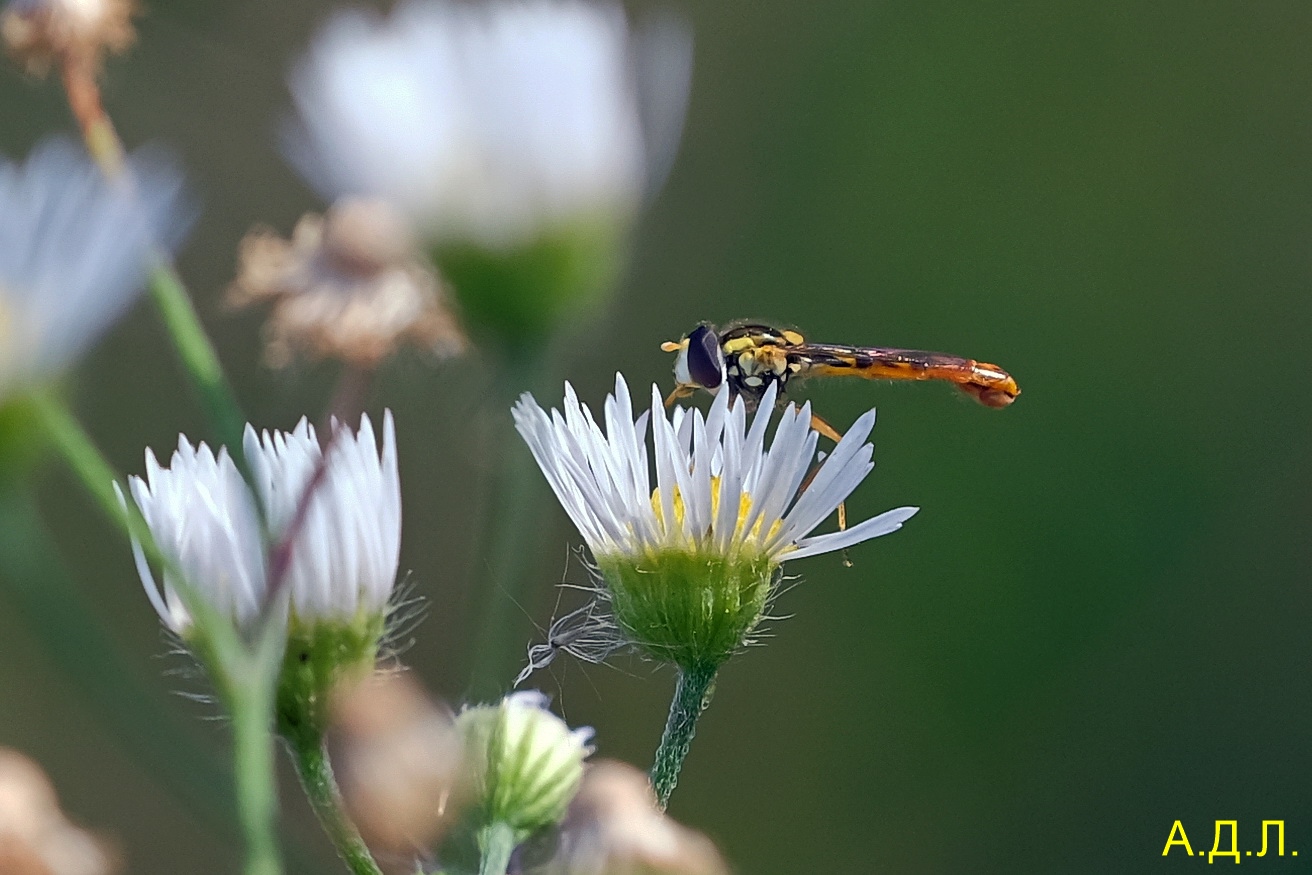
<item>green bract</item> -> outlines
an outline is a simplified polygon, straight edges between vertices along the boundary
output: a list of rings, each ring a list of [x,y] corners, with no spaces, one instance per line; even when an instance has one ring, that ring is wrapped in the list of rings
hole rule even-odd
[[[540,343],[570,317],[580,314],[602,299],[615,280],[622,263],[625,223],[609,216],[606,220],[582,221],[551,227],[529,242],[498,248],[470,242],[449,242],[434,249],[434,261],[451,284],[470,327],[510,346]]]
[[[358,680],[372,672],[385,623],[384,614],[361,610],[352,621],[317,619],[310,621],[294,618],[290,622],[276,699],[277,732],[292,741],[320,739],[328,726],[331,694],[341,684]]]
[[[739,649],[760,620],[781,566],[766,556],[727,556],[708,551],[687,552],[670,550],[644,556],[619,556],[597,557],[597,565],[606,582],[615,621],[627,638],[656,660],[670,662],[683,668],[718,667]]]

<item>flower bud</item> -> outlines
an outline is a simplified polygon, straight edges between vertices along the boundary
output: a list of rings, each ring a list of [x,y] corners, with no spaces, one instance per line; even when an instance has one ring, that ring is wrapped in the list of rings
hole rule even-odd
[[[174,574],[181,573],[192,592],[215,616],[245,632],[272,616],[286,617],[287,635],[277,698],[278,729],[288,738],[318,740],[328,724],[330,693],[342,681],[354,681],[372,671],[385,627],[399,561],[401,512],[394,424],[389,410],[384,416],[381,451],[368,416],[362,416],[358,432],[335,423],[336,435],[323,446],[305,419],[292,432],[257,432],[248,425],[243,443],[259,503],[225,449],[215,453],[203,443],[195,447],[183,436],[167,468],[146,452],[146,478],[131,477],[129,488],[161,552],[171,561],[158,583],[140,545],[134,543],[135,559],[146,593],[162,620],[205,660],[207,643],[204,631],[180,596]],[[259,508],[263,507],[273,548],[266,541]]]
[[[471,804],[478,806],[481,824],[505,824],[521,839],[537,830],[561,821],[582,780],[584,759],[591,754],[592,728],[572,729],[548,710],[544,694],[528,691],[510,694],[497,704],[467,707],[456,720],[464,742],[471,789]]]

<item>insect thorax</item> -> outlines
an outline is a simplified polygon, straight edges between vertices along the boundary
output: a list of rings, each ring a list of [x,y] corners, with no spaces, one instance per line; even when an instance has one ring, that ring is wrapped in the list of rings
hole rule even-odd
[[[778,397],[782,398],[789,378],[800,368],[790,363],[787,350],[802,340],[795,332],[779,331],[765,326],[747,325],[728,330],[721,335],[721,348],[724,356],[726,379],[731,389],[748,402],[750,408],[754,409],[772,383],[777,385]]]

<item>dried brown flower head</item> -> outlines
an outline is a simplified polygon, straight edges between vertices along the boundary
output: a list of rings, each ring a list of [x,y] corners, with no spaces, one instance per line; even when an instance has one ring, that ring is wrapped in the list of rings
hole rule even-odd
[[[0,871],[8,875],[107,875],[119,869],[117,855],[111,852],[105,843],[70,822],[59,808],[54,788],[39,766],[27,757],[13,750],[0,748]]]
[[[659,811],[647,775],[632,766],[611,759],[590,764],[564,826],[559,853],[551,871],[555,875],[727,875],[729,870],[718,851],[706,837],[677,823]]]
[[[469,345],[437,276],[429,265],[416,256],[410,231],[403,220],[382,201],[349,198],[338,201],[325,216],[306,214],[297,224],[289,241],[264,227],[250,232],[240,243],[238,277],[227,292],[230,305],[241,307],[266,300],[275,304],[266,326],[266,360],[274,367],[286,366],[298,354],[313,360],[331,357],[369,370],[376,367],[402,344],[412,344],[442,359],[461,354]]]
[[[137,10],[132,0],[11,0],[0,14],[0,36],[9,55],[32,74],[43,75],[53,66],[65,62],[92,70],[98,70],[105,54],[117,54],[126,50],[136,39],[131,19]]]
[[[404,857],[408,863],[413,853],[431,847],[457,812],[461,798],[460,777],[463,773],[460,743],[451,712],[430,700],[418,683],[407,673],[378,674],[342,693],[335,703],[334,724],[328,736],[340,785],[349,813],[372,849]]]

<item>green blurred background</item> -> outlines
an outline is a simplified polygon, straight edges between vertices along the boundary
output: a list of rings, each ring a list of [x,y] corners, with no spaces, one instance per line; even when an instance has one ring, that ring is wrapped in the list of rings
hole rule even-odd
[[[1296,871],[1312,857],[1310,628],[1308,340],[1312,316],[1312,6],[1304,2],[811,2],[725,0],[687,5],[697,38],[693,98],[680,160],[640,231],[632,271],[605,318],[579,328],[566,369],[586,399],[599,400],[619,369],[637,384],[670,379],[659,344],[700,322],[752,317],[796,325],[815,340],[936,348],[1000,363],[1018,377],[1025,395],[1008,411],[989,411],[944,387],[831,382],[799,391],[840,427],[877,404],[877,471],[850,503],[857,519],[905,503],[924,509],[902,532],[852,550],[853,569],[828,556],[797,563],[804,580],[782,600],[775,638],[727,666],[688,762],[672,813],[716,838],[741,872],[1158,872],[1199,868],[1179,851],[1161,859],[1172,821],[1182,819],[1196,851],[1210,849],[1214,819],[1238,819],[1241,849],[1258,849],[1260,820],[1284,819],[1299,858],[1243,860],[1262,871]],[[296,2],[154,0],[136,51],[109,67],[107,102],[129,144],[161,139],[182,153],[205,210],[181,264],[254,421],[284,428],[324,407],[333,375],[325,368],[271,374],[258,364],[258,316],[226,314],[220,303],[240,236],[256,220],[286,231],[303,211],[321,206],[277,156],[273,126],[286,105],[284,70],[331,6]],[[479,557],[472,546],[488,467],[487,373],[473,362],[437,370],[412,357],[385,372],[370,405],[396,409],[405,489],[403,564],[430,608],[405,659],[437,693],[455,699],[465,687]],[[233,873],[238,851],[128,756],[19,614],[0,608],[0,740],[42,760],[76,818],[117,837],[134,873]],[[94,611],[130,666],[203,747],[220,750],[227,733],[210,708],[169,695],[196,684],[177,678],[124,546],[54,464],[43,475],[43,508]],[[76,403],[115,464],[139,472],[143,445],[167,452],[180,430],[198,437],[206,430],[150,308],[142,305],[79,371]],[[640,663],[582,668],[561,663],[536,678],[574,723],[596,726],[601,754],[646,765],[658,736],[673,679]],[[57,88],[7,72],[0,77],[0,148],[16,157],[46,131],[71,129]],[[527,614],[546,624],[575,534],[555,505],[548,506]],[[286,788],[289,828],[328,872],[335,866],[291,784]],[[538,634],[527,615],[515,613],[525,643]]]

